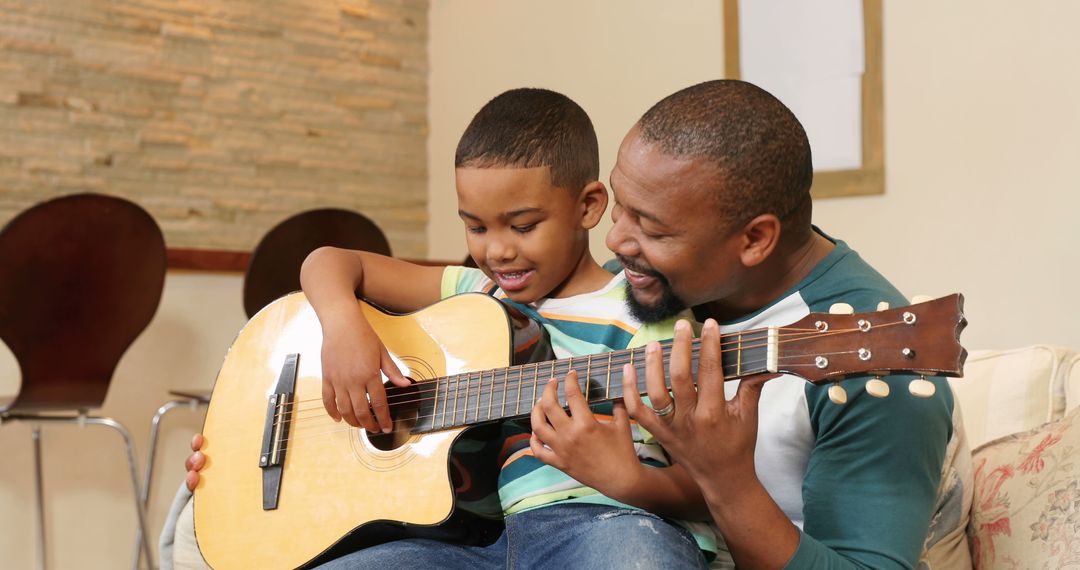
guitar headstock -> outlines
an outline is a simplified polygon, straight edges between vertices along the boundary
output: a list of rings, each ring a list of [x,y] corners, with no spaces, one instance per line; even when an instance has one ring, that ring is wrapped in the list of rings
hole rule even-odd
[[[800,376],[814,383],[837,381],[847,376],[871,374],[876,376],[901,372],[925,375],[961,376],[967,352],[959,343],[959,335],[967,323],[963,313],[963,295],[953,294],[948,296],[899,308],[851,315],[850,308],[842,313],[812,313],[794,324],[780,328],[777,366],[779,371]],[[913,383],[911,390],[916,396],[926,386]]]

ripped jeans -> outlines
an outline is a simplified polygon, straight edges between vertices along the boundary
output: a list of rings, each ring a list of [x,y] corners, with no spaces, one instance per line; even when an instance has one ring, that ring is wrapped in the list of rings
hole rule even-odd
[[[496,542],[487,547],[465,546],[425,539],[409,539],[383,544],[352,553],[319,567],[323,570],[338,570],[401,567],[466,569],[489,568],[525,569],[548,568],[566,570],[575,568],[604,569],[706,568],[705,559],[689,531],[647,512],[603,505],[583,504],[559,504],[507,516],[505,530]]]

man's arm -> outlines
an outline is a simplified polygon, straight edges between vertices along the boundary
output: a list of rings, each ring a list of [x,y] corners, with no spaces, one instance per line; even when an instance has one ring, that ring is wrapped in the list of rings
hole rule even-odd
[[[689,329],[678,326],[671,356],[670,374],[677,412],[659,418],[635,396],[636,373],[628,368],[624,373],[626,407],[642,426],[648,428],[699,484],[737,565],[748,568],[911,568],[917,563],[938,486],[945,447],[951,427],[951,403],[942,398],[921,401],[906,394],[905,380],[897,379],[892,400],[876,400],[864,394],[857,381],[847,389],[854,396],[846,407],[829,403],[823,390],[808,389],[811,418],[817,438],[803,486],[805,523],[803,532],[789,521],[758,480],[753,461],[757,424],[757,405],[764,379],[744,380],[734,400],[725,401],[719,355],[719,330],[714,321],[705,323],[696,389],[690,371]],[[646,353],[647,382],[663,385],[664,367],[658,351]]]

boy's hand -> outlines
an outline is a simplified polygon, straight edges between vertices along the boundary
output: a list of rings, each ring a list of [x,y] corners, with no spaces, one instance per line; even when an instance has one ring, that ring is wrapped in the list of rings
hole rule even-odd
[[[381,374],[386,375],[394,385],[407,386],[411,383],[401,373],[374,331],[360,313],[358,305],[355,314],[342,316],[340,320],[324,325],[324,336],[322,348],[322,391],[324,407],[329,415],[336,421],[343,420],[353,427],[362,427],[370,432],[390,433],[393,423]]]
[[[200,451],[204,441],[202,433],[198,433],[193,436],[191,444],[192,453],[185,462],[185,468],[187,471],[185,482],[189,491],[194,491],[200,480],[200,476],[199,472],[205,465],[206,456]]]
[[[605,424],[596,420],[579,386],[577,373],[571,370],[565,379],[565,392],[570,415],[566,413],[557,398],[558,380],[553,378],[545,388],[541,399],[533,408],[531,419],[533,433],[529,442],[534,455],[545,463],[561,470],[581,483],[591,487],[610,497],[618,498],[633,486],[641,474],[642,467],[636,455],[627,412],[622,405],[615,404],[612,422]]]

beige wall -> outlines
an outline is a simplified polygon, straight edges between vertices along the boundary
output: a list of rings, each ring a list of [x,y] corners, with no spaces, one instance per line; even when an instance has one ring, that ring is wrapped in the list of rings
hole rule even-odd
[[[723,68],[723,42],[720,0],[691,0],[662,4],[641,0],[611,0],[586,2],[558,0],[543,3],[488,0],[468,2],[433,1],[430,19],[429,168],[429,256],[436,259],[463,259],[467,251],[454,193],[453,158],[458,138],[476,111],[499,92],[516,87],[544,87],[564,93],[580,104],[591,116],[599,138],[601,178],[606,181],[624,132],[648,106],[680,87],[719,76]],[[591,235],[593,253],[603,260],[610,256],[602,241],[607,227],[606,223]]]
[[[1071,164],[1080,153],[1080,72],[1076,62],[1080,39],[1070,25],[1080,17],[1080,5],[1065,0],[940,2],[884,2],[886,194],[878,197],[823,200],[816,205],[816,223],[859,250],[908,295],[964,292],[971,325],[962,338],[968,347],[993,348],[1048,342],[1080,347],[1080,332],[1062,306],[1080,280],[1080,225],[1073,219],[1080,208],[1080,178]],[[464,237],[456,217],[451,162],[456,139],[472,115],[488,98],[509,87],[532,85],[561,90],[579,102],[593,117],[600,141],[602,177],[607,178],[620,138],[649,105],[678,88],[722,75],[722,18],[719,0],[665,4],[662,11],[652,2],[591,2],[583,10],[576,1],[547,2],[544,9],[526,2],[433,2],[431,23],[429,252],[434,257],[456,259],[465,255]],[[606,220],[591,237],[595,256],[607,257],[602,238],[610,223]]]

